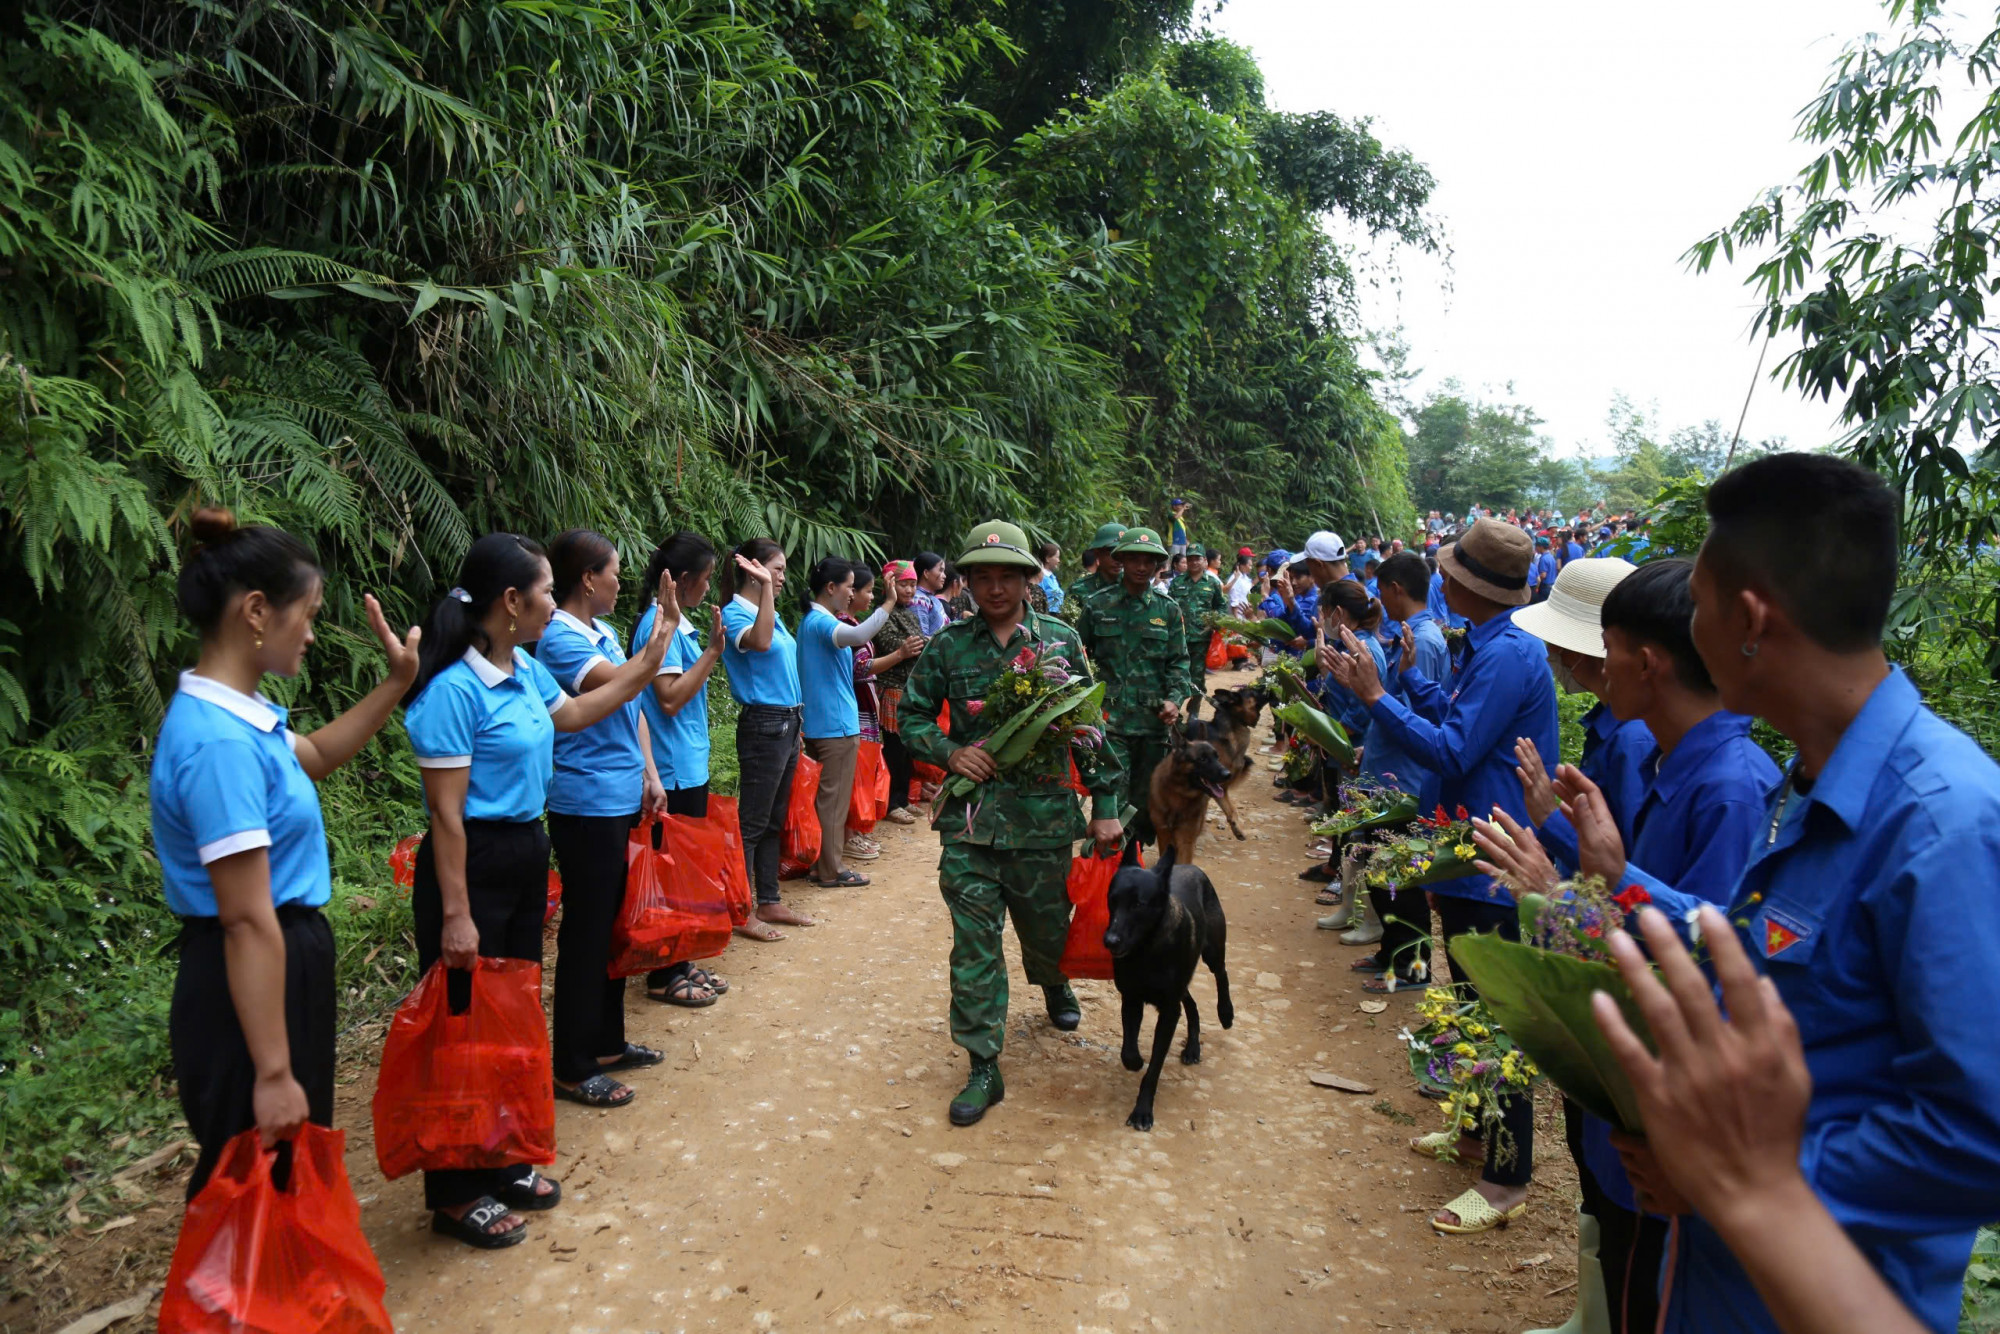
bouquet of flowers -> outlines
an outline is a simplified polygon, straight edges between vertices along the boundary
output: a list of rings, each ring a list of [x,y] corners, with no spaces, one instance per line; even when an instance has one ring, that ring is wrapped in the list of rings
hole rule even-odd
[[[1288,702],[1295,702],[1316,708],[1319,702],[1312,692],[1304,677],[1301,659],[1281,655],[1266,667],[1260,682],[1270,694]]]
[[[1311,827],[1314,834],[1338,839],[1371,829],[1388,828],[1409,823],[1417,818],[1417,799],[1414,794],[1364,778],[1340,784],[1337,793],[1337,810]]]
[[[1384,838],[1369,859],[1366,880],[1369,886],[1407,888],[1475,875],[1474,861],[1480,856],[1473,842],[1467,811],[1461,805],[1452,816],[1440,805],[1432,816],[1416,818],[1403,832]]]
[[[1518,905],[1523,941],[1510,942],[1493,933],[1462,936],[1452,944],[1452,956],[1513,1040],[1562,1091],[1591,1113],[1634,1135],[1642,1132],[1636,1097],[1592,1014],[1591,995],[1600,989],[1615,999],[1636,1033],[1651,1046],[1650,1033],[1617,969],[1610,962],[1604,936],[1649,897],[1636,885],[1614,895],[1595,877],[1565,882],[1549,895],[1521,894]]]
[[[1279,706],[1273,710],[1273,716],[1291,726],[1296,735],[1324,753],[1341,769],[1351,768],[1355,760],[1354,746],[1339,722],[1312,705],[1300,701]]]
[[[1104,745],[1101,706],[1105,688],[1074,674],[1067,659],[1057,655],[1044,656],[1039,646],[1028,645],[996,677],[984,698],[969,705],[969,713],[991,725],[987,735],[971,744],[991,755],[1000,774],[1026,763],[1054,768],[1065,764],[1071,744],[1095,751]],[[963,775],[952,774],[943,785],[943,798],[968,797],[979,784]],[[945,803],[935,802],[933,822]]]
[[[1317,764],[1312,748],[1294,738],[1287,742],[1281,758],[1281,772],[1286,783],[1294,788],[1303,785],[1310,779]]]
[[[1421,1086],[1441,1096],[1445,1126],[1464,1133],[1485,1125],[1489,1149],[1502,1164],[1516,1151],[1501,1121],[1500,1106],[1503,1097],[1524,1095],[1542,1074],[1531,1058],[1517,1047],[1482,1000],[1464,995],[1458,987],[1428,987],[1417,1011],[1417,1027],[1399,1032],[1409,1051],[1410,1068]],[[1449,1145],[1440,1156],[1451,1157],[1455,1150]]]
[[[1297,630],[1278,616],[1252,620],[1212,612],[1207,618],[1208,624],[1228,636],[1254,644],[1265,642],[1276,644],[1288,643],[1297,637]]]

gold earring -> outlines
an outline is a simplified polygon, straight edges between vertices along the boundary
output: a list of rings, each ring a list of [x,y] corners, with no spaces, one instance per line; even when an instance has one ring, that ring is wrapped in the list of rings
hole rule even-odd
[[[255,648],[259,650],[264,646],[264,639],[260,632],[255,639]]]
[[[510,634],[514,633],[516,626],[516,622],[514,618],[510,617],[509,632]]]

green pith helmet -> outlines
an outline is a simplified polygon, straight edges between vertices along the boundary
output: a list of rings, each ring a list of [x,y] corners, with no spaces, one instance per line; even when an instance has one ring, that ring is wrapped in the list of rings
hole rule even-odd
[[[1206,553],[1204,548],[1198,544],[1190,544],[1186,549],[1185,554],[1190,558],[1197,558],[1206,559]]]
[[[956,563],[962,570],[977,564],[1013,566],[1039,574],[1044,567],[1029,550],[1028,539],[1018,526],[1002,521],[992,521],[973,528],[966,538],[966,549]]]
[[[1102,525],[1097,531],[1088,548],[1092,550],[1110,550],[1115,548],[1124,540],[1127,530],[1124,525],[1113,522]]]
[[[1149,528],[1139,527],[1125,530],[1124,538],[1115,550],[1113,555],[1142,554],[1156,555],[1165,558],[1169,554],[1155,531]]]

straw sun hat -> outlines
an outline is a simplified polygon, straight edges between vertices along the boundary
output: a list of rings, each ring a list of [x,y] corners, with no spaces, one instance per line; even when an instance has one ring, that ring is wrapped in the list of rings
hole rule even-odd
[[[1534,557],[1532,543],[1527,534],[1515,526],[1483,518],[1475,521],[1455,542],[1440,549],[1437,558],[1440,566],[1452,579],[1489,600],[1507,606],[1525,605],[1530,599],[1527,576]]]
[[[1636,569],[1632,564],[1620,558],[1583,558],[1570,561],[1561,569],[1546,601],[1523,608],[1514,615],[1513,624],[1552,645],[1595,659],[1607,656],[1601,626],[1601,608],[1611,589]]]

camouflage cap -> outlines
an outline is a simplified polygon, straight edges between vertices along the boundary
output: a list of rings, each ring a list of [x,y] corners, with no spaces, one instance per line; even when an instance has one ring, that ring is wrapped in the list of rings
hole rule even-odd
[[[1087,548],[1094,550],[1115,548],[1125,537],[1127,531],[1124,525],[1114,522],[1101,525]]]
[[[1040,574],[1043,567],[1030,550],[1027,537],[1018,526],[1004,521],[993,521],[975,527],[966,537],[964,553],[955,562],[961,570],[980,564],[1012,566]]]
[[[1114,555],[1139,554],[1149,554],[1165,557],[1169,554],[1155,531],[1149,528],[1139,527],[1125,530],[1123,539],[1114,551]]]

